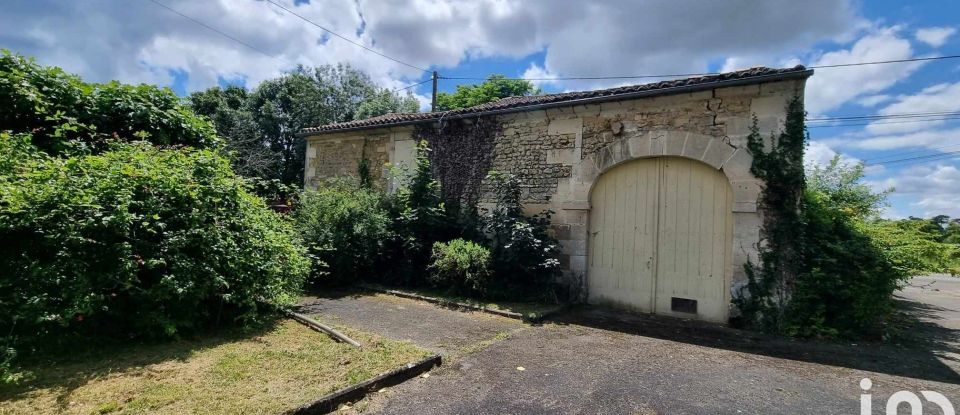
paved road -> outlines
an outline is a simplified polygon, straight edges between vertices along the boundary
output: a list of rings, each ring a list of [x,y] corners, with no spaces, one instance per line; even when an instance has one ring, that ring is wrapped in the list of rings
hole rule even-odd
[[[360,329],[376,331],[393,338],[408,339],[446,353],[444,366],[425,378],[418,378],[372,396],[354,407],[366,413],[403,414],[524,414],[528,413],[739,414],[761,413],[822,414],[859,414],[860,379],[867,377],[873,381],[874,413],[882,413],[886,397],[898,390],[934,390],[946,394],[960,408],[960,363],[949,359],[945,339],[918,347],[868,344],[831,344],[798,342],[697,323],[645,316],[625,316],[610,310],[587,308],[574,310],[543,326],[527,326],[476,313],[465,313],[389,296],[361,296],[317,301],[313,307],[329,318]],[[936,323],[954,324],[960,297],[953,280],[936,281],[941,291],[908,287],[902,293],[904,300],[920,307],[927,322],[942,329],[934,335],[956,334]],[[915,286],[927,283],[916,279]],[[940,413],[931,408],[925,413]]]

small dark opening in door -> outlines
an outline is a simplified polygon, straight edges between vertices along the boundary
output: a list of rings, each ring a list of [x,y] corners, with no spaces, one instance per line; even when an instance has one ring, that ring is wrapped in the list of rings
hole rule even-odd
[[[697,312],[697,300],[674,297],[671,297],[671,311],[678,312],[696,314]]]

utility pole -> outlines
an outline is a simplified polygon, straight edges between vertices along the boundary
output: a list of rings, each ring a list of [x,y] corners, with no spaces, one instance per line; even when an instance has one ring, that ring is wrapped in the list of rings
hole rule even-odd
[[[432,71],[432,99],[431,112],[436,112],[437,106],[437,93],[438,79],[438,75],[437,71]]]

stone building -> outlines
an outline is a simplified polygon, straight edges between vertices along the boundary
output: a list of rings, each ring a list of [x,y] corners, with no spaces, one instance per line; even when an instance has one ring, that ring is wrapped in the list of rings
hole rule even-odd
[[[302,132],[307,141],[305,187],[314,188],[325,178],[357,174],[360,159],[367,159],[372,173],[384,188],[393,188],[386,166],[410,165],[418,139],[459,141],[444,146],[447,153],[457,153],[465,160],[446,169],[439,179],[454,182],[458,175],[482,178],[488,170],[513,173],[523,181],[525,210],[533,213],[548,209],[553,210],[553,229],[562,246],[563,283],[570,288],[572,299],[661,314],[724,322],[735,313],[730,301],[745,283],[744,263],[756,260],[763,212],[758,202],[763,183],[751,173],[752,156],[747,149],[747,136],[755,116],[763,136],[781,130],[789,99],[803,94],[805,82],[813,71],[800,66],[786,69],[756,68],[730,73],[601,90],[509,98],[469,108],[437,113],[394,114],[307,129]],[[479,203],[486,200],[484,183],[479,183]]]

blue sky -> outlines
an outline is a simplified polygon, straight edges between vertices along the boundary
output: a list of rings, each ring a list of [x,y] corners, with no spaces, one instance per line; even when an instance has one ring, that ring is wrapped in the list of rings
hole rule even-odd
[[[537,78],[707,72],[765,66],[817,65],[960,54],[960,1],[921,2],[830,0],[709,1],[701,0],[597,1],[552,0],[548,1],[492,0],[460,1],[420,0],[275,0],[306,18],[399,60],[452,77],[483,77],[496,73]],[[259,0],[157,0],[254,48],[250,48],[146,0],[86,0],[78,3],[53,0],[8,0],[0,20],[0,47],[36,57],[41,63],[57,65],[93,81],[145,82],[168,86],[181,93],[229,83],[253,86],[298,64],[312,65],[345,62],[363,70],[384,86],[398,88],[427,78],[428,74],[383,58],[327,34],[275,6]],[[960,120],[955,117],[932,117],[886,118],[839,128],[811,122],[808,163],[822,163],[838,152],[845,160],[867,162],[867,181],[876,189],[896,188],[885,216],[948,214],[960,218],[960,161],[949,152],[960,151]],[[819,70],[807,85],[806,100],[811,118],[960,112],[960,59]],[[627,83],[618,81],[546,81],[538,85],[547,92],[601,88]],[[429,94],[429,83],[413,89],[425,105]],[[442,80],[440,89],[451,92],[460,81]],[[927,157],[908,161],[892,162],[909,157]]]

